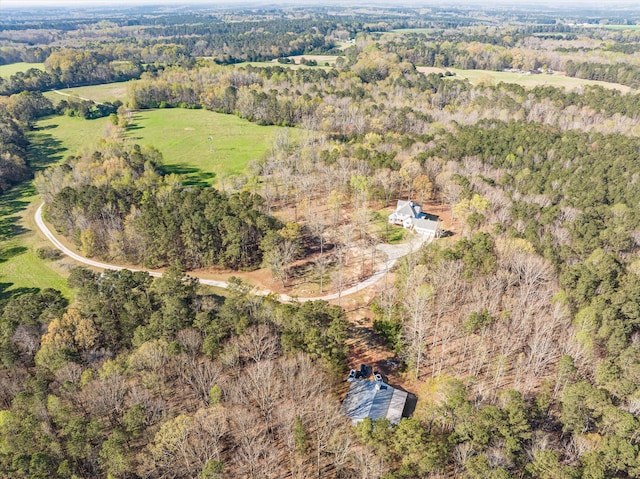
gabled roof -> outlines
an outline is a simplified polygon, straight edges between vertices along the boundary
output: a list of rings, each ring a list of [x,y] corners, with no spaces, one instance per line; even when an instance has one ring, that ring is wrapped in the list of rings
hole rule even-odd
[[[373,420],[386,417],[393,424],[397,424],[401,419],[408,393],[394,388],[384,383],[378,385],[375,381],[361,380],[355,380],[351,385],[343,404],[342,409],[344,414],[351,418],[355,425],[367,417]]]
[[[436,233],[438,228],[438,221],[436,221],[429,219],[417,218],[413,218],[412,222],[414,227],[415,228],[419,228],[422,230],[430,231],[431,232]]]
[[[393,212],[397,215],[401,215],[414,217],[418,214],[415,208],[420,206],[412,201],[408,201],[398,200],[396,210]]]

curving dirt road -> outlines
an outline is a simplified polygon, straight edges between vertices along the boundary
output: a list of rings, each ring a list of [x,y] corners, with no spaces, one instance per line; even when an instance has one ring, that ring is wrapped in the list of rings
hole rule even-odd
[[[339,293],[335,293],[318,297],[299,298],[281,294],[279,296],[282,301],[294,301],[303,302],[317,300],[323,300],[327,301],[350,295],[360,291],[374,284],[384,277],[384,276],[400,258],[418,250],[421,245],[428,240],[423,236],[417,235],[410,242],[397,245],[390,245],[384,244],[378,245],[378,250],[386,254],[387,260],[381,269],[365,280]],[[42,217],[42,209],[45,203],[42,203],[35,212],[35,222],[39,229],[52,244],[63,253],[78,262],[101,269],[121,270],[126,269],[133,271],[144,271],[155,277],[162,277],[162,272],[152,270],[129,268],[97,261],[81,256],[62,244],[51,231],[45,223]],[[198,278],[200,283],[221,288],[228,288],[229,284],[224,281],[206,279],[193,275]],[[265,295],[273,292],[266,290],[254,290],[254,294]]]

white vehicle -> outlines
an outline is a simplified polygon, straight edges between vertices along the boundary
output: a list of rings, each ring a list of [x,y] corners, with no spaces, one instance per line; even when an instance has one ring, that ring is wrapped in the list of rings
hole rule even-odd
[[[382,376],[378,373],[374,373],[374,378],[376,382],[383,382],[383,380]]]
[[[347,379],[348,382],[352,382],[356,379],[357,373],[358,372],[354,369],[352,369],[349,374],[349,375]]]

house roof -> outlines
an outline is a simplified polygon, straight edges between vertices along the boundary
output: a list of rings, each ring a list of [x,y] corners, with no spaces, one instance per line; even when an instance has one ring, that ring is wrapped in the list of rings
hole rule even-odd
[[[379,389],[375,386],[378,384],[374,381],[364,380],[357,380],[352,383],[343,403],[342,409],[344,414],[351,418],[355,425],[367,417],[373,420],[386,417],[393,424],[397,424],[401,419],[408,393],[394,388],[386,384],[382,383]]]
[[[410,201],[398,200],[396,210],[393,212],[397,215],[404,215],[408,216],[415,217],[420,213],[415,208],[421,206],[415,203],[416,202]]]
[[[417,218],[413,218],[412,222],[414,227],[417,228],[435,233],[437,232],[438,226],[438,221],[436,221],[429,219]]]

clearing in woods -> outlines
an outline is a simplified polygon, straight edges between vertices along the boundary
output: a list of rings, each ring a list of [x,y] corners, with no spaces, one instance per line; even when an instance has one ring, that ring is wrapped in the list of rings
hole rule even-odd
[[[127,96],[127,86],[129,82],[116,82],[91,86],[76,87],[56,90],[58,92],[52,91],[45,92],[44,95],[48,98],[55,104],[62,100],[65,100],[67,95],[71,97],[90,99],[96,102],[112,102],[119,100],[124,103]]]
[[[271,147],[278,132],[283,132],[285,128],[273,126],[260,126],[232,115],[221,114],[205,110],[177,109],[142,110],[134,112],[126,136],[128,142],[157,148],[163,155],[165,169],[169,172],[187,175],[187,183],[211,185],[217,181],[215,177],[242,173],[251,160],[260,159]],[[38,122],[38,127],[47,130],[51,136],[61,143],[66,155],[79,153],[94,146],[103,136],[109,122],[106,118],[87,120],[78,117],[54,116]],[[298,130],[291,128],[291,136],[295,137]]]
[[[54,288],[59,290],[68,298],[72,298],[72,292],[67,287],[65,278],[68,268],[74,263],[65,257],[55,261],[39,259],[37,249],[41,247],[51,247],[50,243],[37,232],[34,220],[34,213],[39,200],[31,180],[14,187],[0,196],[0,299],[21,292],[34,292],[46,288]],[[48,129],[40,127],[29,133],[30,146],[29,151],[29,161],[36,171],[43,169],[60,160],[65,149],[60,140],[53,137]]]
[[[20,72],[25,72],[30,69],[35,68],[41,70],[45,70],[45,67],[44,63],[36,63],[18,62],[0,66],[0,77],[7,78]]]
[[[611,89],[616,89],[624,93],[634,91],[629,87],[621,84],[583,79],[566,76],[562,73],[557,72],[552,74],[532,74],[524,73],[483,70],[465,70],[453,68],[421,67],[415,68],[424,74],[437,73],[444,73],[448,71],[456,75],[445,78],[458,79],[468,79],[470,83],[475,85],[482,82],[488,82],[494,84],[501,82],[518,84],[526,88],[531,88],[544,85],[574,89],[589,85],[596,85]]]

